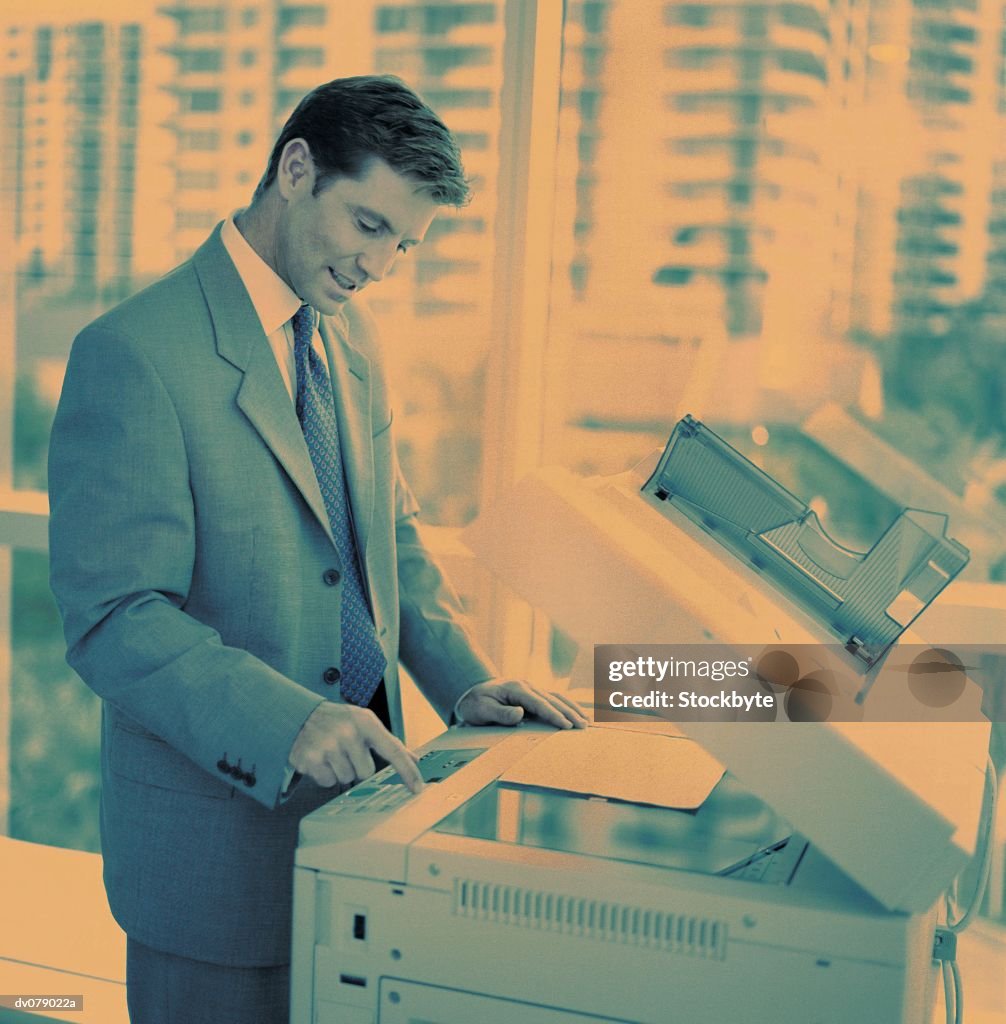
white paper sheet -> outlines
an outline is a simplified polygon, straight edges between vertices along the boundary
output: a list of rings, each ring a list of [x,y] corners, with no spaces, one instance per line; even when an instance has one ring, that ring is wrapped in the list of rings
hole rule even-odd
[[[593,728],[557,732],[512,765],[500,780],[507,784],[529,786],[683,810],[693,810],[701,806],[723,774],[725,768],[693,740],[635,729]]]

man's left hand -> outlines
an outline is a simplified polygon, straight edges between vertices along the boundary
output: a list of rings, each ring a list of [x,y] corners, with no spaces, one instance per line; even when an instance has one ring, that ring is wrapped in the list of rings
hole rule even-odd
[[[517,725],[527,714],[561,729],[588,727],[589,721],[575,702],[559,692],[539,690],[520,680],[511,679],[505,680],[495,679],[475,685],[461,698],[457,710],[464,723],[470,725]]]

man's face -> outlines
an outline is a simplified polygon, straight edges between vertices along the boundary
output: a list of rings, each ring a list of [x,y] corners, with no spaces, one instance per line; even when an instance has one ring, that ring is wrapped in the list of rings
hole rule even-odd
[[[397,257],[422,241],[439,206],[414,183],[377,157],[368,162],[359,178],[340,177],[328,182],[317,195],[312,194],[317,172],[306,144],[294,139],[286,148],[276,180],[283,202],[273,247],[273,268],[297,295],[322,313],[331,314],[371,282],[382,280]]]

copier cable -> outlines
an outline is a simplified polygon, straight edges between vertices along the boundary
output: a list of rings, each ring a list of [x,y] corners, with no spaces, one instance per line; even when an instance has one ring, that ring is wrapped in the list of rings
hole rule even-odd
[[[998,782],[995,766],[990,756],[987,761],[985,795],[978,851],[979,865],[974,889],[963,913],[959,913],[957,897],[958,879],[954,882],[946,897],[947,924],[937,928],[934,945],[934,959],[941,963],[945,1002],[946,1024],[964,1024],[964,994],[962,977],[956,957],[957,936],[969,925],[983,898],[989,877],[993,851],[998,791]]]

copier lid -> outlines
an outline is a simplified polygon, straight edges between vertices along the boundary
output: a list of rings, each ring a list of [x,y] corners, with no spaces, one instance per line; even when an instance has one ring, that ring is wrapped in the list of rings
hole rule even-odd
[[[974,855],[981,812],[989,723],[864,723],[808,722],[787,724],[689,721],[676,723],[726,765],[743,784],[788,820],[887,909],[918,913],[929,908]]]

